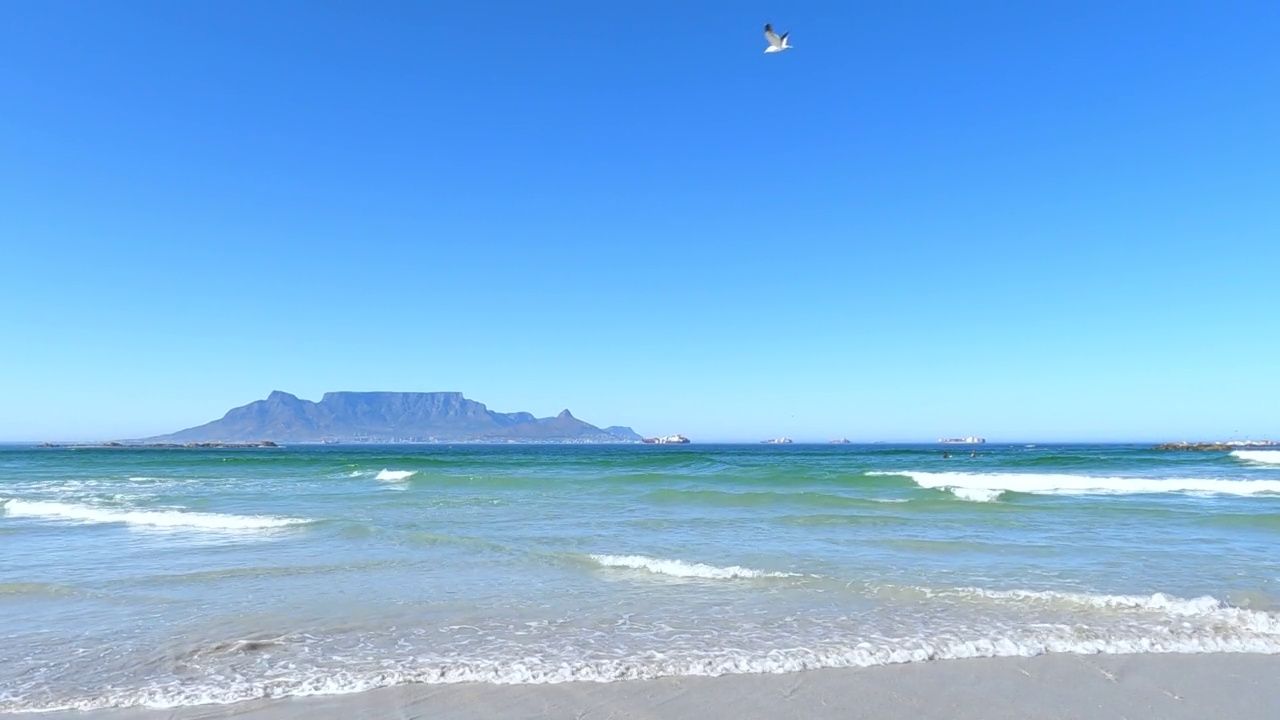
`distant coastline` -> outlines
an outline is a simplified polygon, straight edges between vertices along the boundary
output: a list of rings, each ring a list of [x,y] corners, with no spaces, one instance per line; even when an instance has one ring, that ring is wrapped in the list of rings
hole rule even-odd
[[[365,447],[388,445],[483,445],[494,446],[533,445],[686,444],[690,441],[683,436],[644,438],[640,440],[585,438],[510,438],[409,439],[394,437],[366,437],[342,439],[277,440],[271,439],[170,441],[153,438],[103,441],[97,440],[0,440],[0,447],[31,447],[55,449],[90,449],[111,448],[134,449],[237,449],[328,446]],[[1037,445],[1082,446],[1143,446],[1162,451],[1225,452],[1241,450],[1280,448],[1280,441],[1269,440],[1195,441],[1162,442],[1144,441],[1091,441],[1057,440],[1017,441],[1012,440],[986,444],[1001,447],[1033,447]],[[909,441],[861,440],[852,441],[844,438],[829,440],[791,440],[784,437],[761,441],[745,440],[723,440],[701,441],[701,445],[742,446],[767,444],[882,446],[921,447],[936,446],[938,441],[916,440]]]
[[[141,448],[169,449],[186,448],[276,448],[281,446],[273,441],[241,442],[203,442],[169,443],[108,441],[97,443],[60,443],[46,442],[38,443],[37,447],[46,448],[79,449],[118,448],[136,449]]]

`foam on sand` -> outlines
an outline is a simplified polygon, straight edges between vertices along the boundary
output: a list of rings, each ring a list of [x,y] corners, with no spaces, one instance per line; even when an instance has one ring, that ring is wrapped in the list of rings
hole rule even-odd
[[[121,523],[133,526],[164,528],[233,531],[272,529],[313,522],[309,519],[288,518],[271,516],[245,516],[215,513],[190,512],[176,509],[158,510],[129,510],[67,503],[10,499],[0,502],[6,516],[73,521],[92,524],[109,523]]]
[[[548,716],[548,708],[556,708],[559,717],[661,717],[667,720],[703,720],[708,717],[823,718],[863,717],[892,720],[921,717],[923,707],[953,720],[984,720],[992,716],[995,701],[1003,718],[1123,717],[1135,720],[1230,717],[1234,720],[1274,720],[1276,697],[1273,680],[1280,658],[1238,655],[1211,657],[1148,656],[1140,659],[1050,657],[958,663],[936,663],[907,672],[886,669],[872,672],[831,671],[812,673],[801,680],[783,675],[767,675],[651,681],[642,686],[601,683],[490,687],[409,685],[308,701],[268,700],[251,708],[218,711],[207,708],[173,709],[129,716],[187,720],[241,714],[263,720],[303,717],[452,719],[482,717],[498,720]],[[123,713],[109,711],[100,715],[77,716],[87,720],[122,717]]]
[[[866,473],[875,476],[901,476],[910,478],[922,488],[947,490],[966,500],[991,500],[990,493],[1012,492],[1049,495],[1124,495],[1169,493],[1243,496],[1280,495],[1280,480],[1247,480],[1200,478],[1099,477],[1058,474],[896,471]]]
[[[403,482],[416,475],[418,471],[410,470],[396,470],[384,469],[375,476],[376,480],[384,482]]]
[[[1257,463],[1261,463],[1271,465],[1280,465],[1280,451],[1252,450],[1238,450],[1232,452],[1231,455],[1241,460]]]
[[[742,579],[800,577],[793,573],[771,572],[737,566],[719,567],[701,563],[689,563],[679,560],[662,559],[636,555],[615,555],[591,554],[591,559],[603,567],[641,570],[656,574],[682,578],[721,579]]]
[[[603,683],[663,678],[787,673],[832,668],[856,668],[957,659],[1012,657],[1023,658],[1052,654],[1125,655],[1231,653],[1280,654],[1275,615],[1227,607],[1211,598],[1183,599],[1161,595],[1134,597],[1024,591],[990,591],[974,588],[937,591],[1022,601],[1069,602],[1092,606],[1160,613],[1175,621],[1163,627],[1134,628],[1108,633],[1083,632],[1079,626],[1055,624],[998,629],[958,629],[940,636],[841,638],[801,647],[750,648],[727,646],[629,656],[580,657],[581,647],[571,650],[576,656],[486,652],[466,657],[417,656],[386,662],[323,667],[311,662],[292,663],[268,677],[242,677],[159,683],[139,688],[119,689],[51,701],[37,691],[38,682],[0,698],[0,713],[115,708],[151,708],[167,710],[209,704],[356,693],[390,686],[483,683],[498,685],[537,685],[579,682]],[[283,638],[270,640],[273,651],[282,652],[288,645]],[[228,643],[227,651],[241,655],[251,648]]]

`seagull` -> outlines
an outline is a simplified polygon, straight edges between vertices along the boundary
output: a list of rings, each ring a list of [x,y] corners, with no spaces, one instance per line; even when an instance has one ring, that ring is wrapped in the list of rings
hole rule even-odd
[[[788,38],[789,32],[785,32],[780,36],[774,32],[770,24],[766,24],[764,28],[765,37],[770,45],[763,51],[766,53],[772,53],[785,51],[792,48],[788,43]]]

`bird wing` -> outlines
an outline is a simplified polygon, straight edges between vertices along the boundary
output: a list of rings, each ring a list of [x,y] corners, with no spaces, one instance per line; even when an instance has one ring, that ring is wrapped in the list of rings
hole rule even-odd
[[[771,46],[778,47],[782,46],[782,40],[773,30],[770,24],[765,24],[764,36]]]
[[[789,35],[789,30],[788,32],[784,32],[780,37],[780,43],[785,44],[786,41]]]

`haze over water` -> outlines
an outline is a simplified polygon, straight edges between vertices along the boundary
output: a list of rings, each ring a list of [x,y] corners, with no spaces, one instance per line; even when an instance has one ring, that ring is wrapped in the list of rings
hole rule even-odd
[[[316,446],[250,450],[0,449],[0,712],[121,706],[174,706],[360,690],[407,682],[533,683],[762,672],[1044,652],[1280,652],[1280,451],[1162,452],[1143,446],[987,446],[942,448],[934,446]]]

